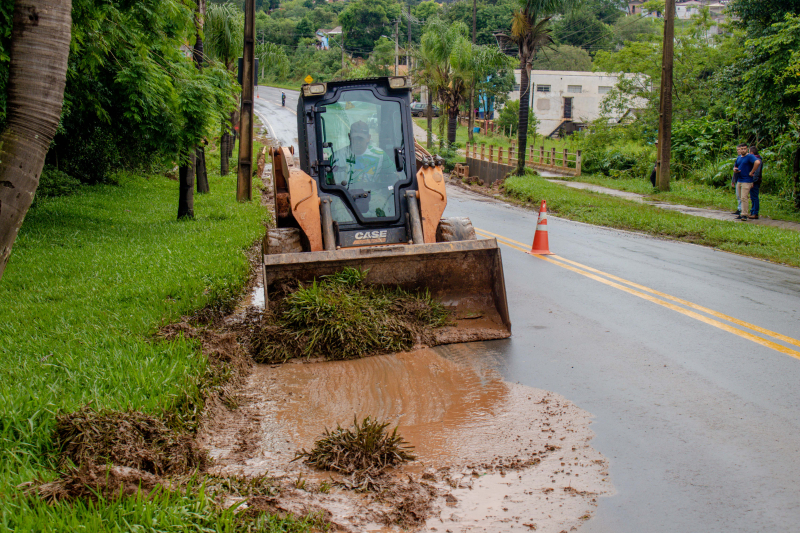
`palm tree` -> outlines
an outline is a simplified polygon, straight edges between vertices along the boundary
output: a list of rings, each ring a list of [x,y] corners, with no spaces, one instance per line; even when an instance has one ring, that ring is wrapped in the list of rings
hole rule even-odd
[[[71,36],[71,0],[19,0],[14,3],[14,9],[10,48],[10,63],[7,95],[7,120],[5,129],[0,137],[0,277],[2,277],[17,235],[37,189],[46,154],[60,121]]]
[[[527,136],[530,95],[530,74],[535,56],[541,49],[554,45],[549,24],[552,17],[556,14],[572,10],[581,0],[519,0],[519,9],[513,13],[511,30],[510,34],[499,33],[496,35],[501,45],[510,44],[516,45],[519,52],[519,63],[521,71],[520,90],[520,104],[518,130],[518,153],[519,153],[517,173],[521,174],[524,170],[527,145]]]
[[[261,72],[261,78],[263,78],[266,71],[270,69],[277,74],[280,78],[284,78],[288,74],[290,65],[288,57],[281,46],[273,43],[267,42],[268,43],[256,44],[255,49],[255,55],[258,59]]]
[[[508,64],[508,59],[498,47],[474,45],[468,37],[468,29],[464,23],[448,24],[438,19],[430,21],[422,38],[420,50],[429,80],[429,87],[435,87],[438,98],[447,114],[447,138],[449,143],[455,142],[458,122],[458,113],[463,104],[469,100],[471,88],[477,80]]]
[[[242,11],[232,3],[228,2],[224,4],[208,4],[204,27],[205,41],[205,50],[207,55],[223,63],[228,71],[232,71],[236,66],[236,61],[243,47],[244,20]],[[232,134],[236,113],[231,111],[229,124],[223,121],[220,142],[220,175],[227,175],[229,170],[229,158],[232,153],[234,141]]]
[[[414,75],[415,82],[426,87],[428,95],[427,118],[427,148],[431,150],[433,146],[432,137],[432,110],[434,99],[438,98],[440,85],[446,84],[445,67],[449,67],[447,60],[449,53],[447,47],[448,39],[447,32],[451,31],[450,38],[454,38],[461,31],[457,24],[451,27],[438,18],[430,18],[426,24],[426,29],[421,39],[419,47],[414,51],[417,67]]]

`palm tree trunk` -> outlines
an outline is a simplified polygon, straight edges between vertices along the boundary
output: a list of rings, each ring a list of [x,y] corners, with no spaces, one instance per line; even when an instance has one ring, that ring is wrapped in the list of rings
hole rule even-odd
[[[473,82],[470,93],[468,109],[469,114],[468,121],[468,138],[470,143],[474,142],[473,135],[474,122],[475,112],[474,106],[475,96],[475,86]]]
[[[16,0],[14,8],[10,49],[10,63],[7,96],[7,125],[0,138],[0,277],[2,277],[18,232],[34,197],[47,153],[61,116],[71,33],[71,0]]]
[[[455,143],[458,124],[458,113],[459,111],[458,106],[452,105],[448,109],[448,124],[447,139],[450,144]]]
[[[427,149],[430,150],[433,148],[432,133],[432,119],[433,115],[432,108],[433,105],[432,100],[432,92],[428,86],[428,92],[427,115]]]
[[[210,188],[207,175],[204,146],[202,145],[196,149],[196,159],[195,172],[197,180],[197,192],[203,194],[210,192]]]
[[[525,166],[525,158],[527,147],[527,136],[529,112],[530,92],[530,65],[526,57],[521,63],[520,98],[520,102],[518,128],[518,154],[517,175],[523,175]]]
[[[228,147],[229,141],[229,134],[227,130],[227,124],[223,121],[223,132],[220,138],[220,176],[227,176],[229,172],[229,151]]]
[[[194,218],[193,202],[194,198],[194,187],[196,160],[195,151],[191,150],[187,156],[187,160],[180,165],[179,174],[179,198],[178,219],[189,218]]]

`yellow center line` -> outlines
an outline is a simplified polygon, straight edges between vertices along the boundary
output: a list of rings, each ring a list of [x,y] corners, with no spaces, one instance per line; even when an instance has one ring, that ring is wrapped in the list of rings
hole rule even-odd
[[[645,293],[604,278],[590,272],[595,272],[631,285],[646,291],[683,304],[746,327],[777,339],[783,340],[788,339],[793,344],[798,345],[798,341],[789,337],[758,327],[687,301],[648,288],[603,272],[557,256],[535,255],[539,258],[607,285],[652,302],[746,339],[790,356],[800,359],[800,352],[742,330],[673,304]],[[528,249],[520,247],[523,243],[480,229],[475,231],[485,237],[494,236],[503,244],[510,247],[527,253]]]

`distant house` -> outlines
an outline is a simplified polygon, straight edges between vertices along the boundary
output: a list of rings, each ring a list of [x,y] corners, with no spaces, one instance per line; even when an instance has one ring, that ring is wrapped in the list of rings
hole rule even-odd
[[[642,6],[646,0],[632,0],[628,2],[628,7],[627,14],[630,16],[645,16],[655,18],[661,18],[662,14],[661,12],[649,11]]]
[[[338,26],[332,29],[320,29],[315,32],[318,42],[317,48],[327,50],[330,48],[329,37],[334,36],[338,36],[342,34],[342,26]]]
[[[618,82],[619,78],[617,74],[598,72],[556,71],[533,70],[531,74],[531,111],[539,121],[539,133],[547,136],[573,132],[583,129],[587,123],[600,117],[602,101]],[[520,96],[519,86],[522,72],[517,68],[515,72],[516,88],[509,95],[509,100],[518,100]],[[621,117],[609,117],[616,120]]]
[[[700,14],[700,10],[704,3],[697,0],[691,0],[677,4],[676,5],[676,18],[684,20],[692,18],[692,17]]]

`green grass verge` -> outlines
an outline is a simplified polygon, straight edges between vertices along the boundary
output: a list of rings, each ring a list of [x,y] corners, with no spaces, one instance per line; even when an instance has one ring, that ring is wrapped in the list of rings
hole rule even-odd
[[[546,198],[549,211],[559,216],[592,224],[637,231],[715,247],[720,249],[800,267],[800,233],[767,226],[752,225],[695,217],[589,191],[579,190],[551,183],[538,176],[527,175],[519,177],[510,177],[504,181],[506,194],[520,201],[536,203]]]
[[[589,183],[614,189],[647,195],[649,199],[671,203],[691,206],[724,210],[734,210],[737,204],[733,188],[719,188],[688,180],[680,180],[671,182],[671,191],[662,192],[652,188],[649,179],[621,178],[613,178],[596,174],[577,177],[564,177],[559,179]],[[778,220],[800,222],[800,211],[796,210],[788,199],[761,192],[760,197],[760,214]]]
[[[266,212],[259,206],[255,181],[253,202],[240,204],[235,201],[236,172],[220,178],[218,155],[208,154],[211,194],[195,195],[195,220],[177,222],[178,183],[160,175],[144,176],[121,174],[119,186],[84,187],[74,196],[41,200],[27,215],[0,285],[0,472],[0,531],[131,531],[137,523],[142,531],[232,531],[236,524],[232,516],[217,512],[200,494],[165,494],[149,500],[124,499],[112,502],[47,505],[37,498],[24,496],[15,486],[35,478],[52,478],[51,438],[57,411],[71,412],[92,401],[95,408],[124,409],[130,407],[158,415],[198,395],[198,384],[207,364],[196,343],[182,339],[166,342],[151,337],[158,327],[207,306],[223,306],[240,294],[250,274],[246,251],[262,234]]]

